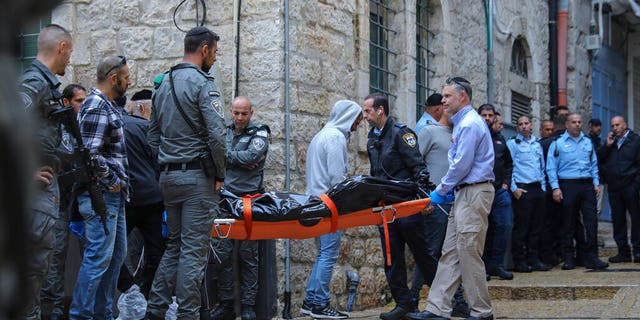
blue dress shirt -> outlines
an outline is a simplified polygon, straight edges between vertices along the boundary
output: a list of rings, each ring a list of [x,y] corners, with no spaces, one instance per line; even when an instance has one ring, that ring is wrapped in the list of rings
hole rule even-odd
[[[518,133],[515,137],[508,140],[507,145],[513,160],[513,171],[510,189],[513,193],[517,188],[516,183],[522,183],[526,184],[538,182],[541,183],[542,190],[546,192],[546,186],[544,174],[545,167],[542,147],[535,137],[531,135],[528,141],[525,137]]]
[[[448,153],[449,169],[436,189],[437,193],[443,196],[449,191],[458,185],[466,183],[471,184],[496,179],[493,172],[494,160],[493,142],[488,127],[484,121],[476,112],[471,105],[467,105],[451,117],[451,121],[454,125],[453,130],[451,147]]]
[[[599,184],[597,161],[597,157],[594,149],[591,140],[581,132],[579,138],[572,138],[567,131],[556,140],[551,143],[547,156],[546,170],[550,184],[553,189],[559,188],[558,179],[577,179],[592,178],[594,186],[598,186]]]

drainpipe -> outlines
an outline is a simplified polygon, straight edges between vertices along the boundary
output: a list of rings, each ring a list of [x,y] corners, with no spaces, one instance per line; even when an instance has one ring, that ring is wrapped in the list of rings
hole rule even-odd
[[[557,23],[557,13],[558,5],[557,0],[550,0],[549,3],[549,55],[550,89],[550,106],[554,107],[558,105],[558,47],[557,30],[558,32]]]
[[[485,14],[487,33],[487,63],[487,101],[490,105],[494,103],[494,95],[493,91],[494,87],[494,66],[493,37],[493,0],[488,0],[488,6],[485,0]]]
[[[285,188],[286,192],[290,192],[290,109],[289,90],[290,80],[289,73],[290,69],[289,60],[289,0],[284,0],[284,54],[285,86],[284,90],[285,108]],[[293,319],[290,313],[291,307],[291,290],[290,286],[291,270],[290,263],[291,259],[290,254],[290,238],[285,241],[285,281],[284,304],[282,315],[283,319]]]
[[[240,42],[240,12],[241,0],[234,0],[233,5],[234,10],[233,33],[233,40],[235,45],[234,52],[233,70],[232,74],[233,92],[232,96],[235,97],[239,96],[239,64],[240,60],[239,56]]]
[[[568,0],[558,0],[558,11],[557,16],[558,32],[557,36],[558,50],[558,106],[567,106],[567,40],[568,18]]]

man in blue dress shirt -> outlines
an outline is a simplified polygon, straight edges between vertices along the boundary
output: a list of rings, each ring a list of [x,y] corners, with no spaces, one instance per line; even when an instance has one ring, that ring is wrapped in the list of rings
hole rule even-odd
[[[452,313],[451,300],[459,284],[462,283],[471,310],[469,319],[494,319],[485,276],[486,272],[482,257],[488,225],[488,217],[494,197],[493,179],[494,153],[489,128],[471,105],[472,89],[468,80],[458,77],[447,79],[443,92],[443,103],[445,111],[452,115],[451,120],[454,126],[451,147],[448,153],[449,169],[435,190],[431,193],[432,205],[445,203],[447,193],[456,189],[455,202],[449,216],[446,235],[436,274],[429,293],[426,310],[420,314],[420,319],[448,319]]]
[[[582,257],[585,267],[589,269],[603,269],[608,267],[607,263],[602,261],[598,258],[597,237],[596,198],[599,192],[599,183],[596,153],[590,139],[582,133],[582,118],[580,114],[570,114],[565,124],[567,131],[550,144],[547,159],[546,170],[552,190],[553,200],[562,205],[560,245],[564,262],[562,268],[566,270],[574,269],[576,265],[576,257]],[[586,237],[584,244],[574,249],[574,233],[582,233],[583,231]],[[584,225],[584,230],[579,230],[575,224],[580,220]]]

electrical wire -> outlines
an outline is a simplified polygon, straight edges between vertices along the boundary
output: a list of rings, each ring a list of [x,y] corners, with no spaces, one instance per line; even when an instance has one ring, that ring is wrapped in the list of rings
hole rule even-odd
[[[194,0],[195,1],[196,21],[196,26],[204,26],[207,11],[206,4],[204,0]],[[178,10],[187,0],[182,0],[176,7],[174,10],[173,17],[173,22],[176,28],[181,31],[186,33],[188,31],[183,29],[178,25],[178,24],[176,19]],[[200,2],[200,3],[202,7],[202,19],[200,19],[198,2]]]

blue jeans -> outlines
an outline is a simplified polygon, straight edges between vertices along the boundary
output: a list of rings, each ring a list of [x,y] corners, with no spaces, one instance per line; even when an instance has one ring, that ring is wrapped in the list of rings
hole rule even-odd
[[[511,238],[511,234],[513,223],[513,217],[511,196],[507,190],[502,188],[498,188],[495,193],[495,197],[492,206],[491,212],[488,218],[489,223],[486,240],[483,259],[486,265],[490,265],[498,267],[504,267],[505,256],[508,242]]]
[[[339,256],[340,242],[342,231],[338,231],[334,233],[329,233],[318,237],[318,254],[308,281],[305,300],[315,306],[322,307],[326,306],[330,301],[330,296],[329,287],[332,276],[333,268]]]
[[[125,200],[122,193],[102,192],[108,211],[106,222],[109,234],[105,234],[104,228],[99,216],[93,211],[88,193],[86,192],[78,196],[79,211],[84,219],[86,240],[83,258],[73,295],[73,299],[70,309],[70,319],[112,319],[112,301],[114,296],[121,265],[123,264],[127,252],[126,243]]]

